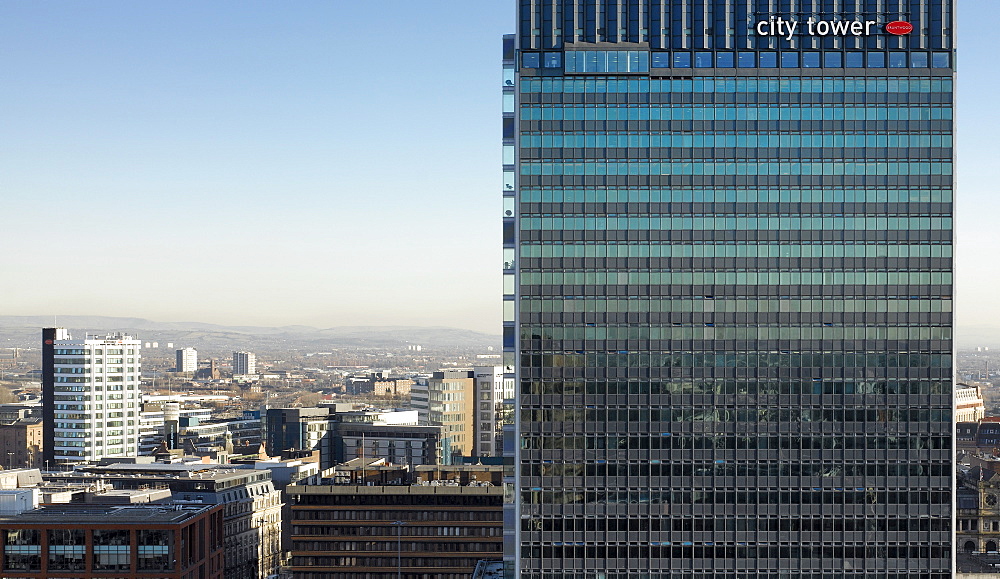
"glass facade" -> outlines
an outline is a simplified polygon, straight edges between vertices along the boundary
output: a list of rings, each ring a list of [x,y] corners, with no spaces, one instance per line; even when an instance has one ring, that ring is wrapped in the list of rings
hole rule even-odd
[[[952,4],[946,0],[773,0],[519,0],[518,35],[505,39],[504,179],[505,365],[518,384],[516,471],[510,520],[516,528],[505,544],[509,575],[528,579],[792,579],[943,579],[951,576],[953,503],[952,363],[953,81]],[[910,34],[893,35],[885,25],[898,20],[914,24]]]

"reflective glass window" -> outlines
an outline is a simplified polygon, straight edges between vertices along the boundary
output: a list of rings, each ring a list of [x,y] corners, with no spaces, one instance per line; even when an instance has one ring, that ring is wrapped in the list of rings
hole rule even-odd
[[[759,66],[762,68],[777,68],[777,53],[773,52],[760,52],[759,55]]]
[[[652,62],[651,66],[654,68],[670,68],[671,63],[670,54],[669,52],[652,52]]]
[[[525,68],[539,68],[539,54],[537,53],[525,52],[527,53],[522,53],[521,60],[521,66]]]
[[[734,54],[731,52],[717,52],[716,55],[716,66],[722,68],[731,68],[735,66],[734,61]]]
[[[737,65],[740,68],[752,68],[756,66],[756,62],[755,53],[751,52],[738,52]]]
[[[562,53],[558,52],[545,52],[544,55],[544,68],[558,68],[562,66]]]
[[[924,68],[928,67],[928,53],[924,52],[912,52],[911,55],[911,66],[915,68]]]
[[[906,53],[902,52],[889,52],[889,68],[906,68],[907,64]]]
[[[782,52],[781,55],[781,68],[799,68],[799,52]]]
[[[868,60],[867,64],[869,68],[885,68],[885,54],[881,52],[870,52],[867,56]]]
[[[864,68],[864,53],[858,52],[848,52],[845,56],[845,68]]]
[[[673,56],[673,68],[691,68],[691,54],[686,52],[676,52]]]
[[[827,68],[839,68],[843,67],[843,57],[842,53],[836,52],[828,52],[824,54],[824,66]]]
[[[820,54],[817,52],[803,52],[802,55],[802,68],[816,68],[820,67]]]
[[[948,53],[937,53],[932,53],[932,67],[937,68],[948,68],[950,65],[950,58]]]
[[[695,52],[695,68],[711,68],[713,65],[711,52]]]

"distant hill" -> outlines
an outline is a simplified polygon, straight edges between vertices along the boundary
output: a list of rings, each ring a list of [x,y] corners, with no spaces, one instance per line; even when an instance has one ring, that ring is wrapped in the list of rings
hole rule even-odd
[[[417,343],[425,348],[459,348],[484,349],[490,345],[499,349],[501,336],[469,330],[445,327],[391,326],[347,326],[324,328],[297,325],[276,327],[260,326],[229,326],[197,322],[160,322],[139,318],[95,316],[60,316],[56,319],[50,316],[0,316],[0,347],[37,347],[40,339],[40,328],[56,326],[70,329],[74,336],[112,331],[123,331],[134,335],[144,341],[172,342],[179,346],[210,347],[249,347],[280,344],[285,348],[318,349],[344,347],[399,347]]]

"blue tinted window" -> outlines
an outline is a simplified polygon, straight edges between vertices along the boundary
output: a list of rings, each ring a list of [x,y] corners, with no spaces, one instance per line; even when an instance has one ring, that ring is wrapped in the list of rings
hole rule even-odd
[[[816,68],[820,67],[820,56],[818,52],[803,52],[802,55],[802,68]]]
[[[827,68],[841,68],[843,65],[842,58],[842,54],[838,52],[829,52],[824,54],[824,66]]]
[[[577,72],[583,70],[583,53],[579,51],[571,51],[565,53],[565,72]]]
[[[795,52],[782,52],[781,55],[781,68],[799,68],[799,53]]]
[[[775,52],[760,52],[759,55],[759,66],[762,68],[777,68],[777,56]]]
[[[900,52],[889,52],[889,68],[906,68],[907,65],[906,60],[906,53]]]
[[[636,72],[649,72],[649,54],[645,51],[567,51],[565,55],[566,65],[566,72],[613,73]],[[549,61],[549,55],[554,53],[546,53],[545,66],[554,68],[559,66],[557,59]]]
[[[868,54],[868,68],[885,68],[885,54],[881,52],[872,52]]]
[[[716,54],[716,66],[722,68],[731,68],[735,66],[734,61],[734,54],[731,52],[720,52]]]
[[[912,52],[911,55],[911,66],[917,68],[924,68],[928,67],[928,53],[924,52]]]
[[[937,68],[947,68],[950,66],[948,53],[932,53],[932,67]]]
[[[634,51],[630,53],[630,71],[635,72],[648,72],[650,67],[649,57],[649,53],[645,51]]]
[[[597,51],[589,51],[584,53],[585,55],[585,66],[584,71],[589,72],[607,72],[607,58],[606,53]]]
[[[679,53],[674,53],[673,60],[673,68],[691,68],[691,57],[690,53],[681,52]]]
[[[516,340],[515,327],[503,327],[503,343],[505,348],[511,348],[515,347]]]
[[[670,68],[671,61],[670,57],[670,53],[666,52],[652,52],[652,62],[651,66],[654,68]]]
[[[695,52],[695,68],[710,68],[713,66],[712,59],[712,53],[708,52]]]
[[[741,68],[751,68],[757,65],[756,64],[755,53],[751,52],[739,52],[737,60],[737,66]]]
[[[848,52],[845,56],[845,68],[864,68],[864,53],[858,52]]]
[[[545,52],[544,55],[544,68],[558,68],[562,66],[562,53],[558,52]]]
[[[539,53],[529,53],[525,52],[527,53],[522,53],[521,62],[521,66],[525,68],[539,68]]]

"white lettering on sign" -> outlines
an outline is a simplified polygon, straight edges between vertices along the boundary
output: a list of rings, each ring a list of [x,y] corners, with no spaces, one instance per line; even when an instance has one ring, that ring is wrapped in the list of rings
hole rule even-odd
[[[780,17],[772,17],[765,21],[760,21],[754,26],[758,36],[778,36],[790,40],[798,33],[813,36],[867,36],[872,34],[873,27],[877,27],[878,23],[874,21],[820,20],[811,18],[807,20],[804,27],[800,27],[800,22],[792,19],[786,19]]]

